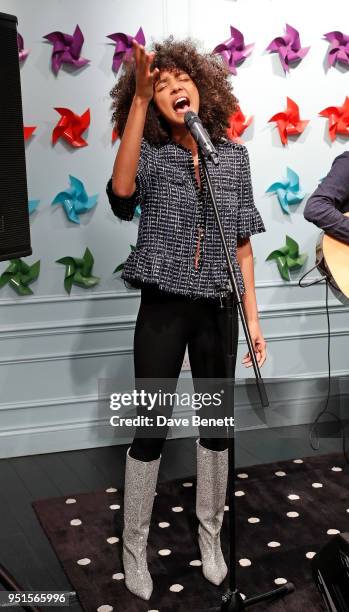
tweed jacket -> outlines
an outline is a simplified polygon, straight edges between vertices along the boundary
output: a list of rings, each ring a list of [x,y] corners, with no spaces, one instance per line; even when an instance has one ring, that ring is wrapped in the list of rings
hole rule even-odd
[[[112,178],[108,182],[106,190],[111,207],[115,215],[122,220],[132,220],[137,204],[141,207],[137,244],[127,259],[121,277],[135,287],[140,287],[144,283],[154,283],[162,290],[192,297],[217,297],[226,295],[230,291],[225,257],[207,186],[204,177],[201,159],[199,155],[199,168],[201,180],[201,190],[196,179],[192,152],[181,145],[173,142],[155,147],[142,138],[141,151],[135,182],[137,190],[128,198],[120,198],[112,191]],[[209,169],[217,199],[217,203],[241,294],[244,290],[243,277],[236,258],[237,240],[265,231],[264,225],[253,199],[248,152],[245,146],[223,139],[216,146],[220,162],[218,166],[208,161]],[[201,226],[205,230],[201,243],[199,265],[194,264],[198,249],[198,230]]]

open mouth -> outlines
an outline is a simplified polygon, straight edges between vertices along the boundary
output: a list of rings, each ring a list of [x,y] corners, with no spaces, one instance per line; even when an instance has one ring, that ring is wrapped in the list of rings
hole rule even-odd
[[[190,108],[190,101],[188,97],[186,96],[182,96],[178,98],[178,99],[174,101],[173,106],[174,109],[177,114],[183,114],[189,110]]]

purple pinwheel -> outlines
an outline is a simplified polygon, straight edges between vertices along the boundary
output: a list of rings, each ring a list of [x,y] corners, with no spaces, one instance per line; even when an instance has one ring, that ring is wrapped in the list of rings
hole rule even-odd
[[[135,37],[122,33],[116,33],[106,36],[116,43],[113,59],[112,70],[117,73],[123,61],[131,59],[133,51],[132,40],[134,39],[141,45],[145,45],[145,38],[142,27],[140,28],[135,36]]]
[[[338,31],[334,31],[324,34],[324,36],[331,45],[328,54],[328,66],[331,67],[335,65],[337,61],[338,62],[347,66],[349,66],[349,36],[342,33]]]
[[[277,37],[271,41],[266,50],[272,52],[278,52],[282,66],[285,72],[289,71],[290,65],[298,62],[303,59],[311,47],[301,47],[299,32],[290,25],[286,24],[286,34],[283,36]]]
[[[29,50],[24,49],[24,41],[22,36],[20,35],[22,34],[17,33],[17,42],[19,57],[19,61],[24,61],[28,55],[29,54]]]
[[[243,63],[247,57],[251,54],[254,44],[254,43],[245,46],[243,34],[237,29],[230,25],[231,34],[230,38],[216,46],[212,53],[220,54],[232,74],[236,75],[237,73],[236,67]]]
[[[51,32],[43,37],[53,44],[52,61],[52,69],[55,74],[57,74],[63,63],[70,64],[77,69],[87,64],[90,60],[80,57],[82,46],[84,41],[84,37],[78,25],[77,24],[73,36],[59,31]]]

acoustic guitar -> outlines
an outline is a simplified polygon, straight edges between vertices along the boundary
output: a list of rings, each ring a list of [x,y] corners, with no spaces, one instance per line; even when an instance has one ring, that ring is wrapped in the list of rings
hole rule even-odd
[[[319,238],[316,248],[316,265],[321,274],[327,277],[330,286],[335,296],[345,305],[349,305],[349,245],[326,234],[322,233]],[[344,215],[349,216],[348,212]]]

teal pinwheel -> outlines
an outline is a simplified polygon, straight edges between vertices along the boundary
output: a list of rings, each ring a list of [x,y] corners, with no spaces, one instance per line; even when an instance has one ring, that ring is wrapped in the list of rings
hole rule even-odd
[[[100,282],[100,278],[92,275],[92,271],[94,260],[92,253],[87,247],[83,256],[83,258],[76,258],[71,256],[67,256],[56,260],[56,263],[60,263],[66,266],[66,269],[64,283],[65,290],[70,294],[71,290],[73,284],[85,288],[89,288],[94,286]]]
[[[116,267],[113,271],[113,273],[119,272],[119,271],[123,270],[125,263],[125,261],[124,261]],[[135,250],[136,248],[136,246],[134,245],[130,245],[131,252]]]
[[[30,200],[28,201],[29,215],[33,213],[37,208],[40,201],[41,200]]]
[[[8,283],[19,295],[30,295],[34,292],[27,286],[38,278],[40,270],[40,259],[31,265],[29,265],[20,259],[11,259],[9,265],[0,277],[0,288],[1,288]]]
[[[70,188],[57,194],[52,202],[52,205],[57,204],[62,204],[67,216],[70,221],[79,224],[80,222],[79,215],[88,211],[96,205],[98,194],[89,197],[86,192],[84,185],[80,180],[69,174],[70,184]]]
[[[276,193],[281,207],[286,214],[290,214],[289,205],[299,204],[305,196],[305,192],[300,189],[298,174],[287,166],[287,177],[284,181],[276,182],[269,186],[265,193]]]
[[[279,249],[272,251],[266,259],[266,261],[276,261],[280,275],[286,281],[290,281],[290,272],[303,266],[307,258],[307,253],[299,254],[299,246],[296,241],[287,235],[286,236],[286,242],[285,246],[279,248]]]

